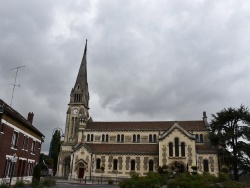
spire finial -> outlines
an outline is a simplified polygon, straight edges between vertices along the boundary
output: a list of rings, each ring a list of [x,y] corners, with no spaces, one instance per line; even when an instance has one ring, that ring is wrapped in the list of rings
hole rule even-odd
[[[87,38],[86,41],[84,52],[84,55],[86,55],[87,51]]]

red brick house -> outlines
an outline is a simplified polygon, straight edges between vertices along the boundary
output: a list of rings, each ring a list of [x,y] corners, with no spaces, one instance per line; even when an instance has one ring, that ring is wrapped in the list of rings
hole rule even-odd
[[[32,125],[34,114],[29,112],[27,120],[15,110],[0,99],[0,161],[0,183],[5,182],[14,184],[18,180],[31,181],[34,167],[38,163],[40,154],[41,146],[44,136],[39,130]]]

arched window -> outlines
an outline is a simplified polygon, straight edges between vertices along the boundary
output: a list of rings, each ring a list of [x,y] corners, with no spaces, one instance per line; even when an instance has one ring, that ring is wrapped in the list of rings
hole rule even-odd
[[[109,135],[107,134],[106,134],[106,141],[107,143],[109,139]]]
[[[150,133],[149,138],[149,142],[153,142],[152,139],[152,135]]]
[[[200,135],[196,134],[196,142],[199,142],[199,136]]]
[[[136,142],[136,135],[134,133],[133,138],[133,142]]]
[[[87,134],[87,141],[90,141],[90,134]]]
[[[200,134],[200,142],[203,142],[203,134]]]
[[[113,170],[117,170],[117,167],[118,161],[119,160],[115,159],[113,161]]]
[[[131,171],[135,171],[135,160],[131,160]]]
[[[181,144],[181,156],[184,157],[185,157],[185,143],[183,141]]]
[[[209,172],[208,160],[206,158],[205,160],[204,158],[203,163],[204,172]]]
[[[97,159],[96,162],[96,169],[100,169],[101,165],[101,159]]]
[[[124,135],[122,133],[121,138],[121,142],[124,142]]]
[[[154,134],[153,137],[153,142],[157,142],[156,139],[157,141],[156,137],[156,134]]]
[[[105,140],[105,136],[106,135],[102,134],[102,142],[106,141]]]
[[[118,134],[117,137],[117,142],[120,142],[120,134]]]
[[[137,138],[137,142],[140,143],[140,135],[138,133]]]
[[[179,155],[179,139],[177,138],[175,138],[175,156],[178,157]]]
[[[171,141],[169,144],[169,156],[171,156],[172,158],[173,154],[173,143]]]
[[[95,140],[94,139],[94,135],[92,133],[91,135],[91,141]]]
[[[153,160],[149,160],[149,171],[154,171],[154,164]]]

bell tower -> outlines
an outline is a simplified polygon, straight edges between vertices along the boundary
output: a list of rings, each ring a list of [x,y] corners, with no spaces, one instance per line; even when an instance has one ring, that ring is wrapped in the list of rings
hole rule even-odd
[[[65,133],[65,137],[64,142],[69,143],[75,144],[76,143],[81,142],[82,131],[85,129],[87,121],[90,119],[89,114],[89,95],[87,77],[87,39],[86,42],[82,60],[80,66],[79,70],[74,87],[72,88],[70,96],[70,101],[68,105],[68,108],[66,118]]]

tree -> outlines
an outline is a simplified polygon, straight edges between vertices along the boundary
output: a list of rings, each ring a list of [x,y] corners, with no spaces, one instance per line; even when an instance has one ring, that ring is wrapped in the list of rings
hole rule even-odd
[[[50,148],[49,155],[52,159],[54,163],[53,168],[54,175],[56,173],[58,160],[58,156],[60,151],[61,141],[61,135],[59,130],[56,130],[53,136],[52,137]]]
[[[250,139],[250,114],[248,108],[243,105],[241,105],[238,109],[230,107],[222,110],[214,115],[212,113],[212,120],[210,124],[211,132],[210,137],[211,143],[219,148],[219,156],[223,164],[226,165],[232,169],[235,181],[238,181],[241,174],[250,170],[249,162],[250,154],[249,147],[250,149],[250,144],[245,141]]]

